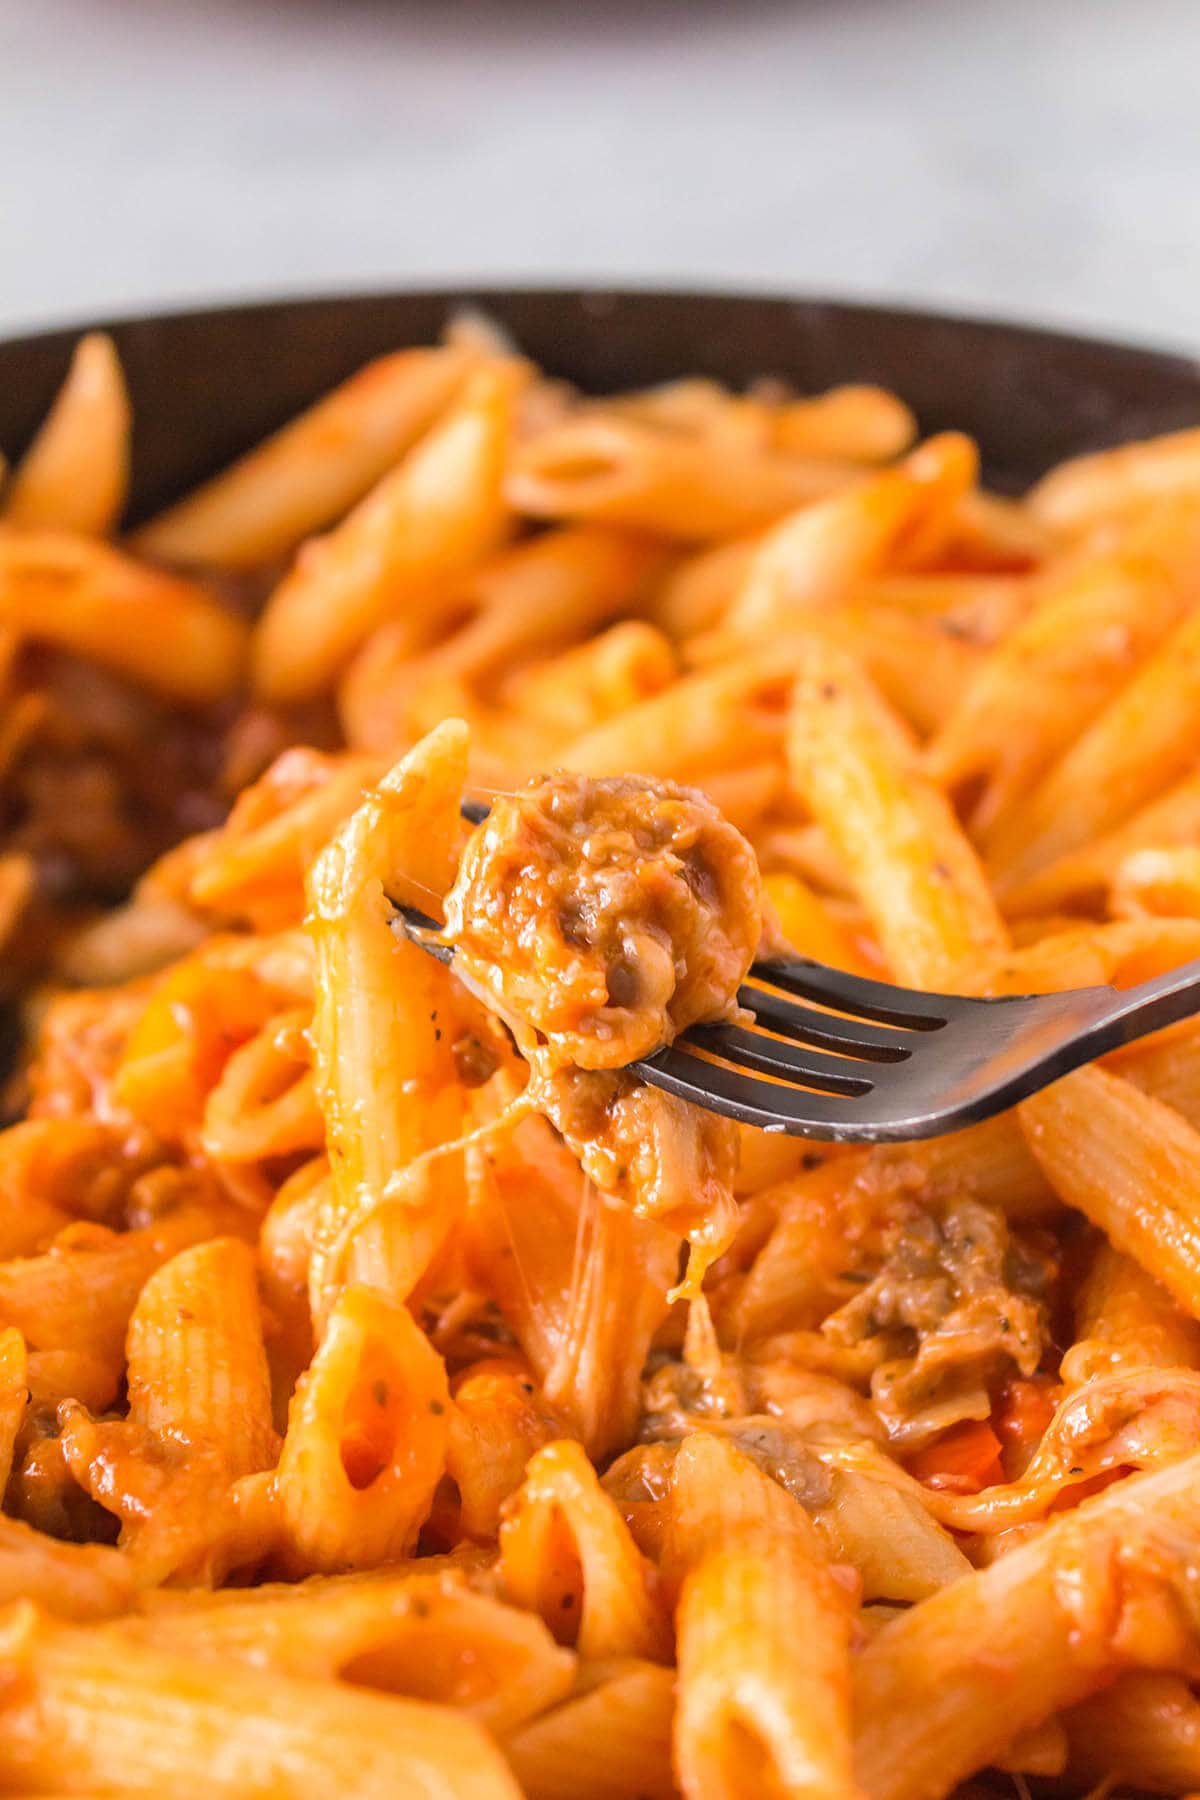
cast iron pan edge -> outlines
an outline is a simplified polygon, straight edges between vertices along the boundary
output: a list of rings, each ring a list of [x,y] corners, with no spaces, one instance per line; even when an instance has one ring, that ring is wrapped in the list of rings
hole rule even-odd
[[[476,288],[272,301],[111,322],[131,387],[135,419],[133,519],[151,511],[243,450],[374,355],[408,344],[432,341],[454,308],[471,304],[491,314],[547,369],[595,392],[700,372],[738,384],[760,375],[782,375],[807,392],[845,381],[877,381],[895,389],[915,408],[925,431],[955,426],[971,433],[983,448],[986,479],[1003,491],[1018,491],[1050,465],[1071,453],[1200,423],[1200,364],[1179,356],[1008,324],[840,302],[698,293]],[[0,444],[11,459],[20,454],[53,396],[81,326],[0,342]]]

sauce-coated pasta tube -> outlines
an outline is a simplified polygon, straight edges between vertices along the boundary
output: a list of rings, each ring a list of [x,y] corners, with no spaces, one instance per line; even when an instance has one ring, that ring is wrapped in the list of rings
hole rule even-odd
[[[1079,1072],[1021,1104],[1020,1116],[1029,1144],[1064,1201],[1085,1213],[1123,1251],[1171,1292],[1188,1313],[1200,1314],[1200,1133],[1169,1106],[1094,1065]]]
[[[535,518],[592,520],[634,527],[667,537],[702,541],[754,530],[807,501],[815,500],[860,477],[852,462],[808,459],[658,432],[633,421],[599,415],[568,422],[535,438],[515,454],[505,488],[512,507]]]
[[[1003,926],[981,870],[943,795],[922,775],[902,728],[852,662],[830,650],[813,651],[798,680],[789,731],[789,758],[794,783],[824,827],[851,875],[896,979],[936,988],[952,984],[968,962],[1000,952],[1005,942]]]
[[[453,399],[473,361],[455,348],[401,350],[368,364],[294,420],[215,477],[141,526],[132,539],[139,552],[182,565],[253,567],[287,555],[310,533],[324,528],[355,504],[410,448]]]
[[[21,637],[69,651],[185,705],[203,705],[225,699],[240,686],[246,662],[247,628],[196,584],[141,564],[112,547],[61,531],[23,530],[0,524],[0,621]]]
[[[349,741],[367,750],[401,746],[442,719],[441,697],[457,683],[474,684],[498,676],[520,656],[571,644],[636,604],[639,588],[663,560],[660,548],[631,535],[587,527],[547,533],[509,550],[474,573],[445,600],[449,613],[467,612],[467,621],[448,641],[414,657],[409,621],[383,627],[368,641],[347,672],[338,692]]]
[[[411,1553],[444,1469],[450,1400],[444,1364],[404,1307],[365,1286],[345,1287],[332,1309],[312,1365],[296,1386],[274,1484],[291,1567],[302,1572],[371,1567]]]
[[[1013,812],[1038,779],[1123,684],[1174,623],[1182,608],[1183,595],[1151,567],[1116,556],[1068,573],[1065,583],[1049,587],[1031,616],[990,657],[954,707],[928,752],[928,771],[951,792],[966,790],[969,796],[972,829],[986,838]]]
[[[427,1800],[518,1800],[519,1792],[497,1748],[478,1725],[446,1708],[231,1664],[207,1655],[165,1651],[113,1635],[101,1641],[77,1627],[53,1623],[26,1604],[7,1609],[0,1632],[0,1667],[10,1674],[0,1715],[0,1774],[9,1787],[22,1782],[77,1791],[91,1785],[157,1796],[167,1785],[235,1800],[331,1800],[352,1792],[366,1800],[394,1800],[399,1793]]]
[[[1005,907],[1010,916],[1020,916],[1065,906],[1092,908],[1102,903],[1116,881],[1124,861],[1144,848],[1168,848],[1178,845],[1190,846],[1200,838],[1200,776],[1189,775],[1109,832],[1100,834],[1078,850],[1068,851],[1025,880],[1017,883],[1005,896]]]
[[[1195,1661],[1182,1600],[1189,1562],[1196,1556],[1196,1510],[1200,1457],[1194,1456],[1161,1473],[1132,1478],[1062,1517],[991,1566],[950,1585],[885,1626],[858,1657],[854,1677],[856,1771],[871,1800],[936,1800],[1001,1752],[1015,1735],[1099,1688],[1123,1667]]]
[[[677,1790],[671,1768],[671,1726],[674,1709],[674,1672],[657,1664],[621,1659],[587,1667],[581,1691],[516,1733],[506,1744],[507,1756],[529,1800],[626,1800],[631,1772],[636,1771],[637,1792],[648,1800],[674,1800]]]
[[[231,1480],[274,1466],[279,1445],[272,1423],[270,1386],[258,1296],[256,1262],[252,1248],[235,1238],[214,1238],[175,1256],[152,1275],[141,1291],[130,1321],[126,1348],[131,1419],[151,1430],[218,1452]]]
[[[1070,1709],[1063,1717],[1068,1742],[1069,1779],[1080,1787],[1117,1782],[1164,1793],[1193,1793],[1200,1782],[1200,1704],[1187,1680],[1170,1673],[1134,1672],[1123,1675],[1101,1694]]]
[[[669,1563],[683,1573],[676,1620],[680,1693],[675,1729],[675,1762],[688,1800],[776,1793],[822,1800],[850,1800],[856,1793],[850,1754],[850,1628],[855,1595],[830,1570],[817,1532],[799,1505],[728,1443],[702,1433],[684,1441],[673,1471]]]
[[[114,528],[124,507],[129,478],[131,407],[117,351],[109,335],[95,331],[79,339],[68,373],[51,409],[5,489],[0,507],[0,515],[10,524],[104,536]]]
[[[334,678],[370,632],[389,617],[419,612],[422,632],[433,628],[432,598],[439,589],[503,540],[509,517],[499,488],[519,371],[500,367],[475,372],[454,410],[325,537],[308,543],[270,600],[254,635],[253,669],[256,692],[268,702],[289,702],[312,698]]]
[[[1133,1261],[1104,1240],[1095,1247],[1076,1301],[1075,1342],[1062,1360],[1061,1373],[1066,1384],[1079,1385],[1126,1368],[1200,1368],[1200,1323],[1174,1305],[1168,1292]]]
[[[581,1446],[565,1440],[545,1447],[531,1458],[524,1483],[507,1507],[501,1528],[499,1573],[506,1593],[514,1602],[542,1615],[555,1635],[588,1657],[629,1656],[663,1659],[669,1640],[665,1613],[652,1570],[638,1550],[614,1502],[603,1489]]]
[[[1034,515],[1060,530],[1079,531],[1097,522],[1175,495],[1200,496],[1200,430],[1187,430],[1082,456],[1063,463],[1044,477],[1028,497]]]
[[[135,1601],[135,1578],[128,1559],[106,1545],[65,1543],[16,1519],[0,1518],[0,1606],[28,1599],[55,1616],[80,1622],[108,1619],[127,1611]]]
[[[1200,739],[1200,614],[1191,613],[1173,630],[1143,667],[1067,751],[989,846],[989,866],[1000,892],[1008,892],[1095,837],[1113,831],[1190,770]]]
[[[115,1377],[123,1366],[125,1331],[143,1286],[156,1269],[186,1247],[213,1235],[216,1229],[232,1230],[240,1221],[232,1207],[216,1207],[181,1178],[181,1198],[159,1221],[122,1233],[81,1222],[68,1229],[46,1253],[0,1264],[0,1323],[18,1326],[31,1349],[81,1349],[113,1368]]]
[[[317,1086],[329,1137],[332,1167],[327,1200],[316,1222],[309,1294],[319,1322],[342,1281],[368,1278],[398,1299],[407,1298],[453,1221],[453,1171],[447,1164],[440,1194],[420,1180],[409,1190],[388,1185],[426,1151],[454,1138],[462,1122],[462,1099],[453,1059],[455,996],[446,972],[391,928],[389,896],[413,896],[421,909],[436,908],[452,880],[465,830],[457,810],[466,775],[466,734],[463,726],[448,721],[375,787],[317,860],[309,875],[311,927],[316,946],[318,995],[313,1024]]]
[[[28,1359],[24,1338],[14,1327],[0,1329],[0,1489],[6,1487],[12,1468],[17,1435],[23,1422],[29,1397],[28,1378]]]
[[[577,1659],[556,1642],[540,1619],[468,1587],[461,1572],[421,1572],[421,1561],[359,1579],[313,1577],[298,1585],[276,1584],[212,1597],[194,1591],[174,1606],[170,1600],[124,1622],[123,1632],[136,1641],[168,1652],[193,1653],[303,1677],[332,1680],[452,1706],[502,1738],[571,1692]]]

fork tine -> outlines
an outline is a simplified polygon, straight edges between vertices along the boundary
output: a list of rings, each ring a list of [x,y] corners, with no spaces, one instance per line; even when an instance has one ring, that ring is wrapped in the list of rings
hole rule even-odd
[[[398,927],[408,939],[428,954],[447,965],[452,963],[454,955],[453,946],[442,941],[440,935],[442,928],[436,920],[414,907],[392,903],[395,912],[391,922],[394,929]]]
[[[782,994],[763,988],[746,985],[739,992],[738,1003],[754,1012],[760,1025],[804,1042],[841,1050],[871,1061],[892,1062],[908,1059],[919,1040],[912,1032],[875,1024],[859,1018],[850,1018],[806,1006]]]
[[[889,1025],[925,1032],[945,1025],[953,1004],[950,996],[903,988],[864,978],[800,957],[756,962],[751,969],[752,977],[807,999]]]
[[[809,1090],[782,1086],[778,1082],[757,1080],[754,1076],[691,1056],[676,1043],[668,1050],[660,1050],[643,1061],[632,1065],[645,1080],[685,1100],[766,1131],[784,1131],[799,1137],[810,1131],[819,1136],[836,1136],[838,1125],[847,1120],[846,1107],[854,1103],[842,1095],[813,1093]]]
[[[835,1056],[829,1056],[794,1043],[772,1038],[764,1033],[725,1025],[691,1028],[686,1041],[719,1056],[735,1067],[761,1072],[837,1094],[857,1095],[870,1091],[875,1084],[871,1063]]]

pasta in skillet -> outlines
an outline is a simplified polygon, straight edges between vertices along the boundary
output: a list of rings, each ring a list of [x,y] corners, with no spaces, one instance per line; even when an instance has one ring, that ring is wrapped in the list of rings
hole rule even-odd
[[[23,1033],[0,1144],[0,1793],[282,1796],[938,1800],[981,1771],[1181,1794],[1200,1789],[1200,1621],[1200,1028],[1189,1022],[1077,1072],[1009,1113],[938,1142],[850,1149],[737,1129],[641,1085],[626,1066],[696,1021],[728,1016],[763,935],[842,968],[948,992],[1007,993],[1139,980],[1200,955],[1200,440],[1195,432],[1077,459],[1013,502],[981,490],[975,445],[956,432],[921,440],[901,400],[866,386],[810,397],[690,379],[645,392],[584,397],[541,374],[484,325],[463,321],[439,344],[384,356],[198,491],[122,539],[130,405],[110,340],[85,337],[50,416],[0,494],[0,917],[7,1002]],[[426,912],[457,947],[454,974],[395,930],[397,904]],[[459,813],[465,795],[492,808],[473,832]]]

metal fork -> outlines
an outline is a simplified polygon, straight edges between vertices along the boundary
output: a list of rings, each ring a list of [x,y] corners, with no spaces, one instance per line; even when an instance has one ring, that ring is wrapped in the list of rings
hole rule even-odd
[[[1123,992],[1104,985],[1045,995],[992,998],[960,997],[905,988],[859,977],[798,956],[754,963],[737,999],[756,1016],[753,1027],[720,1023],[690,1028],[669,1047],[630,1065],[640,1078],[701,1107],[771,1132],[844,1141],[910,1140],[942,1135],[991,1116],[1093,1059],[1200,1010],[1200,959]],[[397,918],[412,941],[450,965],[454,949],[440,940],[436,922],[414,908],[398,907]],[[463,812],[477,823],[487,808],[470,806]]]

